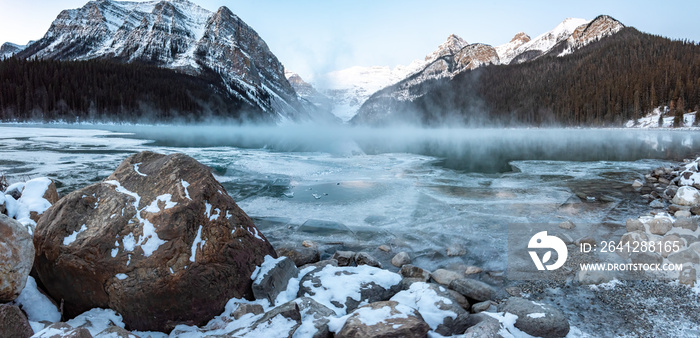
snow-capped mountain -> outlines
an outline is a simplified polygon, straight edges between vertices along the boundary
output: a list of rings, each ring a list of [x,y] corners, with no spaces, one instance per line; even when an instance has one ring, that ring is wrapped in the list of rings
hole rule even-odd
[[[25,46],[27,45],[18,45],[13,43],[7,42],[0,46],[0,59],[7,58],[5,57],[10,57],[20,52],[27,47]],[[28,43],[31,44],[32,42]]]
[[[479,43],[469,44],[461,38],[453,34],[433,52],[426,57],[422,67],[408,75],[403,79],[390,86],[378,91],[365,101],[351,121],[353,123],[369,123],[384,119],[395,112],[393,108],[397,102],[410,102],[422,96],[430,89],[430,82],[445,78],[452,78],[462,72],[491,64],[495,65],[527,62],[551,53],[557,56],[563,56],[573,52],[589,43],[618,32],[624,25],[609,16],[603,15],[591,20],[567,18],[553,29],[532,39],[523,32],[517,33],[510,42],[496,47]]]
[[[172,69],[196,76],[208,69],[218,73],[229,93],[279,119],[302,120],[308,118],[308,114],[284,75],[284,67],[256,32],[226,7],[221,7],[214,13],[186,0],[160,0],[140,2],[105,0],[89,1],[83,8],[63,10],[54,21],[44,37],[17,55],[26,58],[35,57],[62,60],[82,60],[100,58],[112,59],[124,62],[139,62]]]
[[[313,86],[302,79],[301,76],[296,73],[289,71],[285,71],[285,76],[296,92],[301,99],[306,100],[318,108],[319,110],[328,112],[332,110],[333,103],[331,99],[317,91]]]

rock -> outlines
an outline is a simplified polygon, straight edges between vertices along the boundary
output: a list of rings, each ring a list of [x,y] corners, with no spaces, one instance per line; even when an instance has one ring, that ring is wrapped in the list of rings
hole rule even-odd
[[[517,328],[530,335],[540,337],[563,337],[568,334],[570,327],[567,319],[561,311],[551,306],[538,303],[518,297],[512,297],[498,306],[498,312],[506,312],[514,314],[518,317],[514,325]]]
[[[300,297],[293,301],[297,303],[304,322],[311,320],[313,323],[313,328],[306,326],[301,327],[294,333],[299,337],[324,338],[332,337],[328,326],[330,319],[335,316],[335,312],[327,307],[308,297]]]
[[[243,327],[233,331],[226,336],[236,337],[241,335],[236,334],[239,333],[243,335],[252,332],[260,332],[259,335],[263,336],[269,336],[269,334],[265,335],[264,330],[280,322],[280,320],[287,321],[291,321],[295,324],[285,327],[288,331],[283,335],[279,335],[280,333],[278,329],[274,329],[275,336],[280,338],[285,337],[292,338],[294,333],[301,324],[301,315],[299,305],[294,301],[290,301],[275,308],[265,313],[261,318],[257,320],[249,327]]]
[[[3,193],[0,189],[0,214],[6,214],[6,198],[4,192]]]
[[[88,329],[84,328],[74,328],[66,323],[62,322],[58,322],[53,324],[41,331],[36,333],[32,338],[93,338]]]
[[[451,289],[447,289],[447,290],[453,299],[455,299],[460,306],[461,307],[466,310],[470,310],[471,306],[467,298],[458,292]]]
[[[679,275],[679,279],[678,280],[680,284],[689,285],[687,286],[694,287],[695,285],[697,276],[696,271],[696,269],[690,266],[684,266]]]
[[[596,285],[608,282],[615,279],[615,275],[613,271],[607,271],[579,270],[577,274],[577,278],[580,284],[585,285]]]
[[[479,302],[483,301],[490,300],[493,292],[493,289],[487,284],[477,280],[468,278],[459,278],[450,282],[450,288],[458,292],[463,295],[469,299],[475,300]]]
[[[637,179],[636,178],[632,184],[632,187],[636,189],[638,189],[644,186],[644,183],[641,181]]]
[[[389,252],[391,251],[391,247],[387,245],[381,245],[377,248],[380,250],[384,252]]]
[[[256,299],[267,299],[273,306],[277,297],[282,291],[286,290],[290,279],[295,277],[299,274],[299,270],[291,259],[287,257],[282,257],[275,259],[270,256],[266,256],[264,261],[259,268],[254,271],[251,277],[253,280],[252,288],[253,294]]]
[[[450,287],[448,286],[455,280],[463,277],[463,275],[457,272],[449,270],[443,269],[437,269],[431,273],[432,280],[439,284],[446,286]]]
[[[305,240],[301,242],[303,247],[318,249],[318,245],[314,242],[310,240]]]
[[[566,233],[560,233],[556,235],[559,238],[566,244],[573,244],[574,242],[573,238],[568,234]]]
[[[444,336],[463,333],[468,328],[468,314],[458,303],[444,287],[435,284],[423,283],[414,283],[406,290],[399,292],[390,299],[408,306],[418,311],[432,330]]]
[[[405,305],[400,304],[394,301],[383,301],[369,304],[355,310],[335,336],[337,338],[363,338],[367,337],[380,338],[419,338],[427,337],[427,334],[430,329],[428,325],[417,311]]]
[[[643,231],[647,230],[644,227],[644,223],[641,221],[637,219],[628,219],[626,223],[626,226],[627,232],[638,231]]]
[[[685,229],[691,230],[692,231],[696,231],[698,227],[698,221],[696,218],[684,217],[676,216],[678,217],[674,223],[673,224],[674,227],[679,227]]]
[[[0,304],[0,336],[5,337],[11,337],[24,338],[31,337],[34,333],[25,314],[17,306],[5,304]]]
[[[686,218],[691,217],[691,212],[688,210],[679,210],[674,213],[675,218],[676,217],[682,217]]]
[[[428,271],[418,267],[408,264],[402,266],[399,272],[400,275],[405,278],[415,278],[420,280],[426,282],[430,279],[431,275]]]
[[[446,255],[449,257],[461,256],[466,254],[466,249],[463,245],[455,243],[453,243],[446,248]]]
[[[700,205],[698,206],[693,206],[690,208],[690,212],[694,215],[700,215]]]
[[[409,254],[405,252],[400,252],[393,257],[391,261],[392,265],[396,266],[397,267],[401,267],[406,264],[410,264],[411,260]]]
[[[94,338],[139,338],[139,336],[133,334],[121,327],[117,326],[110,326],[110,327],[98,333]]]
[[[15,220],[3,214],[0,214],[0,303],[9,302],[16,299],[24,288],[28,277],[34,262],[35,251],[32,239],[26,227]]]
[[[596,242],[594,238],[590,236],[586,236],[575,241],[575,244],[578,246],[583,243],[594,245],[596,244]]]
[[[477,313],[482,312],[488,310],[491,305],[491,301],[487,300],[482,302],[476,303],[473,305],[472,305],[471,309],[472,313]]]
[[[459,338],[500,338],[504,337],[498,332],[501,330],[501,326],[499,322],[494,318],[490,317],[486,315],[483,315],[485,318],[481,320],[474,325],[470,326],[464,334]],[[473,315],[469,317],[476,317]]]
[[[574,229],[576,227],[574,223],[572,221],[568,220],[567,221],[561,222],[559,225],[560,228],[570,230]]]
[[[678,190],[673,198],[672,202],[679,205],[691,206],[695,206],[700,204],[700,191],[694,187],[686,186],[681,186]]]
[[[670,231],[673,225],[672,221],[668,218],[664,217],[658,217],[653,219],[648,223],[649,227],[649,232],[653,234],[660,235],[665,235],[669,231]]]
[[[483,269],[479,267],[475,266],[467,266],[464,273],[466,275],[470,275],[477,274],[483,272]]]
[[[700,255],[692,249],[685,249],[677,252],[674,252],[668,255],[668,259],[671,263],[680,264],[690,263],[695,264],[700,264]]]
[[[640,264],[661,264],[663,261],[663,257],[659,253],[653,252],[631,252],[629,255],[633,263]]]
[[[336,251],[332,257],[332,259],[333,259],[337,260],[338,264],[338,266],[350,266],[354,265],[355,261],[355,252],[349,251]]]
[[[671,254],[677,252],[685,246],[684,241],[676,234],[671,234],[664,236],[658,243],[658,245],[655,250],[665,258]]]
[[[399,291],[402,278],[399,274],[377,268],[364,265],[353,267],[338,267],[329,265],[313,269],[301,279],[298,297],[309,297],[331,309],[339,315],[343,315],[355,309],[362,303],[369,303],[387,300]]]
[[[318,249],[311,247],[281,247],[276,249],[277,255],[282,256],[288,257],[293,260],[294,264],[298,267],[308,264],[318,262],[320,259],[320,253]]]
[[[300,266],[300,270],[303,270],[309,267],[320,268],[322,268],[326,266],[333,266],[337,267],[339,265],[338,264],[337,260],[333,259],[326,259],[328,260],[324,260],[314,263],[307,264],[301,267]]]
[[[233,311],[232,315],[234,319],[238,319],[247,314],[252,314],[256,315],[264,313],[264,308],[259,304],[250,304],[242,303],[238,305],[238,307]]]
[[[662,202],[658,200],[654,200],[648,205],[652,208],[660,209],[665,207],[665,204]]]
[[[355,256],[355,263],[358,265],[367,265],[375,267],[382,268],[382,264],[376,259],[368,253],[366,252],[358,252]]]
[[[206,167],[190,157],[182,154],[163,155],[149,152],[143,152],[126,158],[106,180],[71,193],[47,210],[37,226],[34,242],[37,252],[35,262],[37,274],[53,299],[64,299],[64,313],[69,318],[93,308],[111,308],[122,315],[125,323],[132,330],[169,332],[178,324],[201,325],[222,312],[227,301],[232,298],[252,298],[252,273],[267,255],[276,256],[274,249]]]
[[[648,241],[648,237],[646,233],[644,233],[642,229],[641,231],[636,231],[627,233],[622,236],[620,242],[623,246],[629,243],[630,248],[641,245],[642,242]],[[624,258],[629,258],[630,250],[620,250],[622,251],[617,251],[618,255]]]
[[[519,297],[522,295],[522,289],[519,287],[512,286],[510,287],[506,287],[505,290],[509,295]]]

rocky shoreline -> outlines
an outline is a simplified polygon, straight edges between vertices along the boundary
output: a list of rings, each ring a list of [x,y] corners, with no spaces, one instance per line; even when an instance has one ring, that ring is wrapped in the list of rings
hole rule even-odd
[[[564,282],[503,283],[504,275],[467,265],[460,270],[438,269],[430,272],[412,264],[411,252],[395,252],[384,244],[377,251],[390,257],[391,266],[385,266],[369,252],[336,251],[331,257],[323,257],[315,242],[305,241],[297,246],[274,248],[203,165],[182,154],[166,155],[144,152],[128,157],[108,179],[59,198],[51,181],[45,178],[9,187],[0,196],[0,230],[9,234],[0,239],[0,254],[7,258],[0,271],[0,286],[11,285],[0,293],[0,331],[15,337],[191,337],[214,336],[245,337],[516,337],[539,336],[546,337],[587,336],[576,327],[582,320],[571,317],[572,305],[562,302],[563,296],[551,290],[568,289],[608,291],[618,283],[634,290],[638,287],[616,280],[621,276],[574,273]],[[658,169],[633,185],[653,201],[663,203],[664,208],[627,222],[627,232],[620,240],[642,239],[660,242],[683,241],[683,250],[620,259],[674,262],[682,257],[684,266],[680,282],[693,287],[698,256],[696,211],[700,213],[700,191],[696,200],[688,201],[700,179],[697,159],[678,167]],[[446,249],[447,256],[464,254],[463,247],[453,246]],[[589,239],[565,239],[570,248]],[[604,301],[625,303],[610,293]],[[559,225],[564,230],[576,226],[569,221]],[[15,276],[5,271],[21,271]]]

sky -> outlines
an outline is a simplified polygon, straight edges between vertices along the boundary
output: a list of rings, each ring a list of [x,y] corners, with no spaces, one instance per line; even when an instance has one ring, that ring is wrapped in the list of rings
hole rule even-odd
[[[213,11],[225,5],[257,32],[287,69],[298,73],[307,80],[330,71],[356,66],[385,66],[408,65],[412,60],[421,59],[434,50],[451,34],[456,34],[470,43],[482,43],[498,45],[508,42],[516,33],[523,31],[533,38],[551,29],[568,17],[592,19],[601,14],[610,15],[628,26],[633,26],[641,31],[676,39],[700,40],[700,24],[697,17],[700,12],[700,1],[616,1],[612,0],[560,1],[464,1],[373,0],[336,1],[326,0],[245,0],[191,0],[206,9]],[[0,43],[7,42],[22,44],[41,38],[62,9],[82,7],[87,0],[40,0],[34,1],[0,0]]]

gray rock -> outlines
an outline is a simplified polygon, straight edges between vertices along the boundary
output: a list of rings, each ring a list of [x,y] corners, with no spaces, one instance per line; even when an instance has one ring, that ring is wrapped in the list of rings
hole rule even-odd
[[[632,184],[632,187],[636,189],[643,187],[644,183],[641,181],[637,179],[636,178]]]
[[[437,311],[448,311],[454,313],[456,317],[449,316],[444,318],[442,322],[428,322],[432,329],[439,334],[446,336],[463,333],[468,328],[468,314],[451,295],[446,288],[435,284],[425,283],[415,283],[407,290],[401,291],[390,299],[413,308],[424,316],[431,316]],[[431,303],[426,304],[426,300],[431,300]]]
[[[653,252],[630,252],[630,257],[633,263],[640,264],[661,264],[663,261],[663,257],[659,253]]]
[[[399,272],[400,275],[405,278],[415,278],[420,280],[426,282],[430,279],[431,275],[428,271],[410,264],[407,264],[402,266]]]
[[[460,293],[469,299],[472,299],[478,301],[483,301],[490,300],[493,293],[493,289],[487,284],[477,280],[468,278],[460,278],[453,280],[450,284],[450,288]]]
[[[574,229],[576,227],[574,223],[572,221],[568,220],[567,221],[561,222],[559,225],[559,227],[563,229],[570,230]]]
[[[500,304],[498,308],[499,312],[507,312],[519,316],[515,323],[515,327],[531,335],[539,337],[564,337],[568,334],[570,327],[567,319],[561,311],[551,306],[538,303],[517,297],[511,297],[505,302]]]
[[[679,210],[674,213],[674,216],[679,218],[682,217],[691,217],[691,212],[688,210]]]
[[[477,274],[483,272],[483,269],[479,267],[475,266],[466,266],[464,274],[466,275],[470,275]]]
[[[358,309],[349,317],[340,331],[336,334],[335,338],[364,338],[368,337],[379,338],[425,338],[430,328],[417,311],[407,306],[398,303],[394,301],[383,301],[369,304]],[[384,312],[387,306],[389,310],[390,317],[380,321],[375,321],[369,324],[363,321],[363,314],[379,314]]]
[[[596,244],[596,242],[594,238],[590,236],[586,236],[575,241],[575,243],[577,246],[583,243],[594,245]]]
[[[690,212],[694,215],[700,215],[700,206],[693,206],[690,208]]]
[[[678,217],[674,223],[673,224],[674,227],[679,227],[684,229],[688,229],[692,231],[696,231],[698,227],[698,222],[696,218],[686,217],[682,217],[676,216]]]
[[[697,277],[696,269],[690,266],[684,266],[679,275],[679,283],[692,287],[695,285]]]
[[[448,293],[449,292],[453,299],[455,299],[460,306],[464,309],[466,310],[470,310],[471,306],[467,298],[458,292],[451,289],[447,289]]]
[[[281,338],[286,337],[291,338],[296,330],[301,324],[301,315],[299,305],[294,301],[290,301],[274,308],[266,313],[259,319],[253,323],[249,329],[252,331],[261,326],[269,326],[274,319],[276,317],[280,316],[292,321],[296,322],[284,336],[276,336]],[[240,328],[230,333],[229,336],[237,337],[236,332],[248,329],[249,328]]]
[[[355,252],[349,251],[336,251],[332,257],[332,259],[334,259],[338,261],[338,266],[350,266],[354,265],[355,261]]]
[[[448,257],[452,257],[465,255],[467,253],[466,248],[462,245],[457,243],[453,243],[446,248],[446,253]]]
[[[655,218],[649,222],[649,229],[650,233],[658,235],[665,235],[669,231],[670,231],[673,225],[672,221],[670,219],[663,217],[658,217],[660,218]]]
[[[665,258],[671,254],[678,251],[685,246],[684,241],[676,234],[668,234],[658,241],[658,246],[655,250],[659,253]]]
[[[247,314],[252,314],[256,315],[264,313],[264,308],[259,304],[253,304],[241,303],[237,308],[237,309],[233,311],[232,315],[234,319],[238,319]]]
[[[443,269],[437,269],[431,273],[432,280],[439,284],[443,285],[448,286],[455,280],[463,277],[463,275],[457,272],[449,270]]]
[[[35,255],[35,248],[31,237],[26,227],[15,220],[3,214],[0,214],[0,303],[9,302],[17,298],[25,286],[27,278],[33,266]]]
[[[276,251],[278,256],[284,256],[288,257],[293,260],[296,266],[299,267],[307,264],[314,263],[320,261],[320,253],[318,249],[314,247],[303,247],[285,247],[277,248]]]
[[[411,260],[410,255],[406,252],[400,252],[393,257],[391,261],[392,265],[396,266],[397,267],[401,267],[406,264],[410,264]]]
[[[389,252],[391,251],[391,247],[388,245],[381,245],[377,248],[380,250],[384,252]]]
[[[658,200],[654,200],[648,205],[652,208],[660,209],[665,207],[665,204],[662,202]]]
[[[481,314],[471,315],[470,318],[479,316],[484,317],[475,324],[469,327],[465,333],[459,338],[503,338],[503,336],[499,333],[501,326],[499,322],[494,318]]]
[[[25,314],[21,310],[19,307],[13,305],[1,304],[0,307],[0,336],[5,337],[9,337],[26,338],[32,336],[34,333]]]
[[[358,265],[366,265],[375,267],[382,268],[382,264],[375,258],[373,256],[366,252],[358,252],[355,256],[355,263]]]
[[[673,203],[680,205],[695,206],[700,204],[700,191],[693,187],[688,186],[684,186],[679,188],[676,194],[673,198]]]
[[[671,263],[682,264],[689,263],[696,264],[700,264],[700,255],[692,249],[685,249],[668,255],[668,259]]]
[[[487,300],[482,302],[476,303],[473,305],[472,305],[471,309],[472,313],[477,313],[482,312],[488,310],[491,305],[491,301]]]
[[[273,305],[280,292],[286,290],[290,279],[295,277],[299,274],[299,270],[291,259],[283,256],[276,263],[266,274],[262,275],[262,273],[256,277],[252,284],[252,288],[253,294],[256,299],[267,299]]]
[[[335,312],[327,307],[308,297],[301,297],[294,300],[298,305],[301,314],[304,321],[308,320],[312,320],[314,325],[314,332],[304,332],[302,336],[314,338],[327,338],[332,337],[328,327],[329,319],[330,318],[335,316]]]

